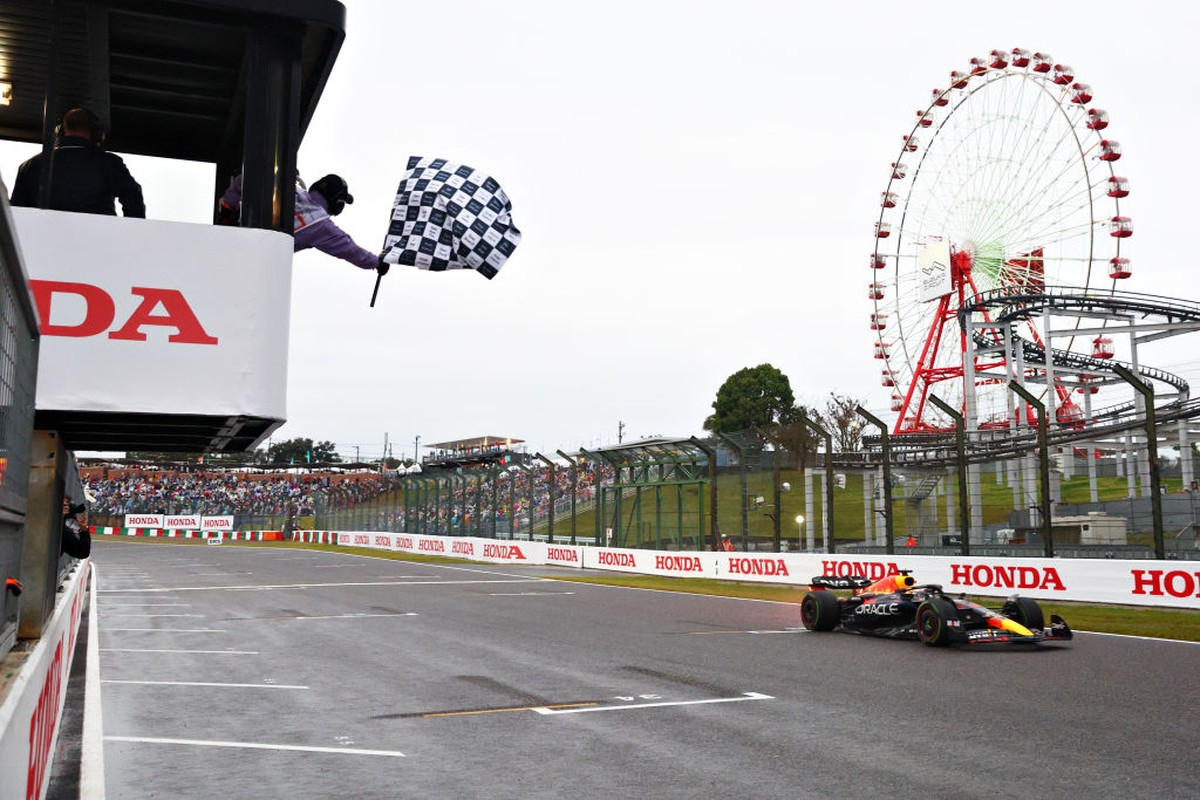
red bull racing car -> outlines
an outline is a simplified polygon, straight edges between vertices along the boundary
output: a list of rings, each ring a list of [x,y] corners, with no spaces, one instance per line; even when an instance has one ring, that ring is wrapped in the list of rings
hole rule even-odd
[[[1059,615],[1051,615],[1049,627],[1045,626],[1043,611],[1036,601],[1013,595],[997,611],[944,592],[939,584],[917,585],[907,570],[874,582],[862,576],[820,576],[813,578],[809,592],[801,602],[801,620],[806,629],[813,631],[841,631],[888,638],[918,639],[928,646],[1010,644],[1039,644],[1073,639],[1070,627]],[[848,598],[834,594],[834,589],[852,591]]]

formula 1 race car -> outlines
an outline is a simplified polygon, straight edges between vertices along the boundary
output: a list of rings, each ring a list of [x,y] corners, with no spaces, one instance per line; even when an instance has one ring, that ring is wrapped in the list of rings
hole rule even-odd
[[[973,645],[998,644],[1038,644],[1071,640],[1073,635],[1067,623],[1057,615],[1051,615],[1049,627],[1045,627],[1043,611],[1036,601],[1018,596],[1009,597],[998,611],[964,599],[945,594],[939,584],[917,585],[907,570],[873,582],[862,576],[820,576],[813,578],[809,592],[801,602],[801,620],[806,629],[813,631],[841,631],[888,638],[918,639],[928,646],[942,647],[954,643]],[[852,591],[849,597],[841,597],[834,593],[835,589]]]

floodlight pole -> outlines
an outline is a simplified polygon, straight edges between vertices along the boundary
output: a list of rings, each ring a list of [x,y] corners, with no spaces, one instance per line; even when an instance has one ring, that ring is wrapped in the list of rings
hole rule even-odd
[[[964,416],[935,395],[930,394],[929,399],[934,405],[953,419],[955,424],[959,505],[960,527],[960,550],[962,556],[970,556],[970,515],[967,480],[967,469],[965,449],[966,436]]]
[[[1128,368],[1119,364],[1113,364],[1113,370],[1135,390],[1143,396],[1146,413],[1145,430],[1147,438],[1147,455],[1149,462],[1149,472],[1152,520],[1156,559],[1166,559],[1161,496],[1161,483],[1157,447],[1157,437],[1153,386],[1141,380]]]
[[[1054,558],[1054,549],[1052,536],[1050,470],[1048,436],[1048,421],[1045,405],[1017,381],[1010,379],[1008,387],[1037,410],[1038,416],[1037,438],[1039,455],[1039,475],[1041,487],[1040,509],[1044,543],[1044,555],[1048,558]],[[1050,392],[1055,389],[1051,385]]]

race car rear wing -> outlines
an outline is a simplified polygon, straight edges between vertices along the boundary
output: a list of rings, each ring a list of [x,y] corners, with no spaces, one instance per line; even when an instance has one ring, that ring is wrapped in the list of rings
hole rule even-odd
[[[813,577],[810,582],[811,587],[825,589],[842,589],[859,590],[870,586],[873,582],[869,577],[853,575],[847,576],[824,575]]]

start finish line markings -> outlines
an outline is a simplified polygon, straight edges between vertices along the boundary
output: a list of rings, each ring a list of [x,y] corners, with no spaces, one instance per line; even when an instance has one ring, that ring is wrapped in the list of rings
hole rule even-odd
[[[530,710],[543,715],[556,715],[611,711],[620,711],[637,709],[684,706],[740,702],[755,700],[774,700],[773,696],[755,692],[746,692],[741,696],[735,697],[680,701],[669,701],[625,704],[621,705],[595,706],[572,708],[535,707]]]
[[[756,700],[774,700],[773,696],[755,692],[748,692],[736,697],[675,701],[664,701],[633,703],[633,699],[656,700],[661,696],[652,694],[634,696],[623,696],[614,699],[625,701],[619,705],[602,705],[601,701],[584,701],[533,706],[529,705],[409,713],[390,715],[389,718],[408,718],[417,717],[427,719],[532,711],[541,715],[556,715],[606,711],[612,711],[741,702]]]

